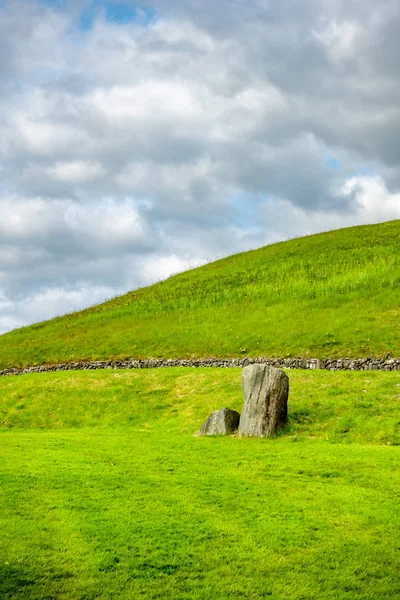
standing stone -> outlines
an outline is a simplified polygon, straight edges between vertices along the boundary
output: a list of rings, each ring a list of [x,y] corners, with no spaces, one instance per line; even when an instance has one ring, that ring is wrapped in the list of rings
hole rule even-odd
[[[248,437],[252,436],[265,437],[272,435],[287,424],[287,405],[289,389],[289,380],[287,375],[281,370],[269,365],[255,364],[243,368],[242,373],[242,387],[244,398],[244,405],[239,427],[239,435]]]
[[[234,410],[226,408],[222,408],[211,413],[207,420],[200,428],[199,435],[229,435],[235,432],[239,426],[240,414]]]

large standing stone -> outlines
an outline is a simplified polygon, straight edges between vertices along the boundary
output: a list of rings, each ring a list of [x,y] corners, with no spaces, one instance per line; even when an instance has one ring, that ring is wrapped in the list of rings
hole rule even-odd
[[[240,414],[234,410],[226,408],[222,408],[211,413],[207,420],[200,428],[199,435],[229,435],[235,432],[239,426]]]
[[[244,408],[240,419],[239,432],[240,436],[251,436],[266,437],[274,434],[287,423],[287,405],[289,389],[289,380],[287,375],[281,370],[268,365],[256,364],[245,367],[242,371],[242,387],[244,398]]]

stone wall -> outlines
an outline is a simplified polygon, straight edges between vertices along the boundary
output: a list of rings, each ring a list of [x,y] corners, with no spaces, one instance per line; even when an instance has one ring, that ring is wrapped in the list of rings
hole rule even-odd
[[[19,374],[77,370],[116,369],[130,369],[172,367],[219,367],[223,368],[242,367],[250,364],[261,363],[267,364],[277,367],[292,369],[321,369],[334,371],[339,370],[368,370],[391,371],[400,371],[400,358],[366,358],[352,359],[348,358],[336,359],[317,359],[295,358],[271,359],[264,357],[251,358],[217,359],[213,358],[203,359],[154,359],[138,360],[134,359],[105,361],[79,361],[70,363],[46,365],[23,368],[11,368],[0,371],[0,376],[21,375]]]

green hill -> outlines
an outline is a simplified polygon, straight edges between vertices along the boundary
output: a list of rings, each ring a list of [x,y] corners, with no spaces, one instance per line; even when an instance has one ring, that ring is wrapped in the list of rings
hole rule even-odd
[[[10,332],[0,337],[0,368],[89,359],[166,357],[170,358],[256,356],[282,357],[292,355],[320,357],[348,357],[381,356],[388,352],[400,356],[400,331],[398,325],[400,314],[400,220],[377,225],[354,227],[288,241],[232,256],[180,274],[154,285],[132,292],[89,309]]]

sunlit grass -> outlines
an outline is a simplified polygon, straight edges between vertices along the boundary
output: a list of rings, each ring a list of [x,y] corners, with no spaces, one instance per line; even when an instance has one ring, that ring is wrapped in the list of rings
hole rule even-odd
[[[275,356],[299,355],[320,357],[384,355],[388,352],[400,356],[400,336],[398,324],[400,316],[400,220],[377,225],[351,228],[293,240],[230,257],[178,275],[158,284],[138,290],[87,310],[0,336],[0,367],[75,360],[136,357]]]
[[[84,371],[35,374],[0,379],[0,429],[40,428],[44,429],[130,427],[136,430],[159,430],[196,432],[201,424],[212,411],[225,406],[241,411],[243,402],[240,378],[242,369],[194,368],[170,368],[163,369],[108,371]],[[287,371],[290,379],[289,425],[283,434],[294,439],[315,439],[344,443],[366,443],[400,445],[400,372],[359,372]]]
[[[231,599],[356,600],[399,600],[400,494],[399,430],[400,418],[400,373],[342,373],[290,371],[290,426],[275,439],[201,438],[192,435],[211,410],[226,405],[241,410],[240,369],[181,369],[87,372],[32,375],[0,379],[0,596],[1,600],[129,600],[133,598],[187,600]]]

